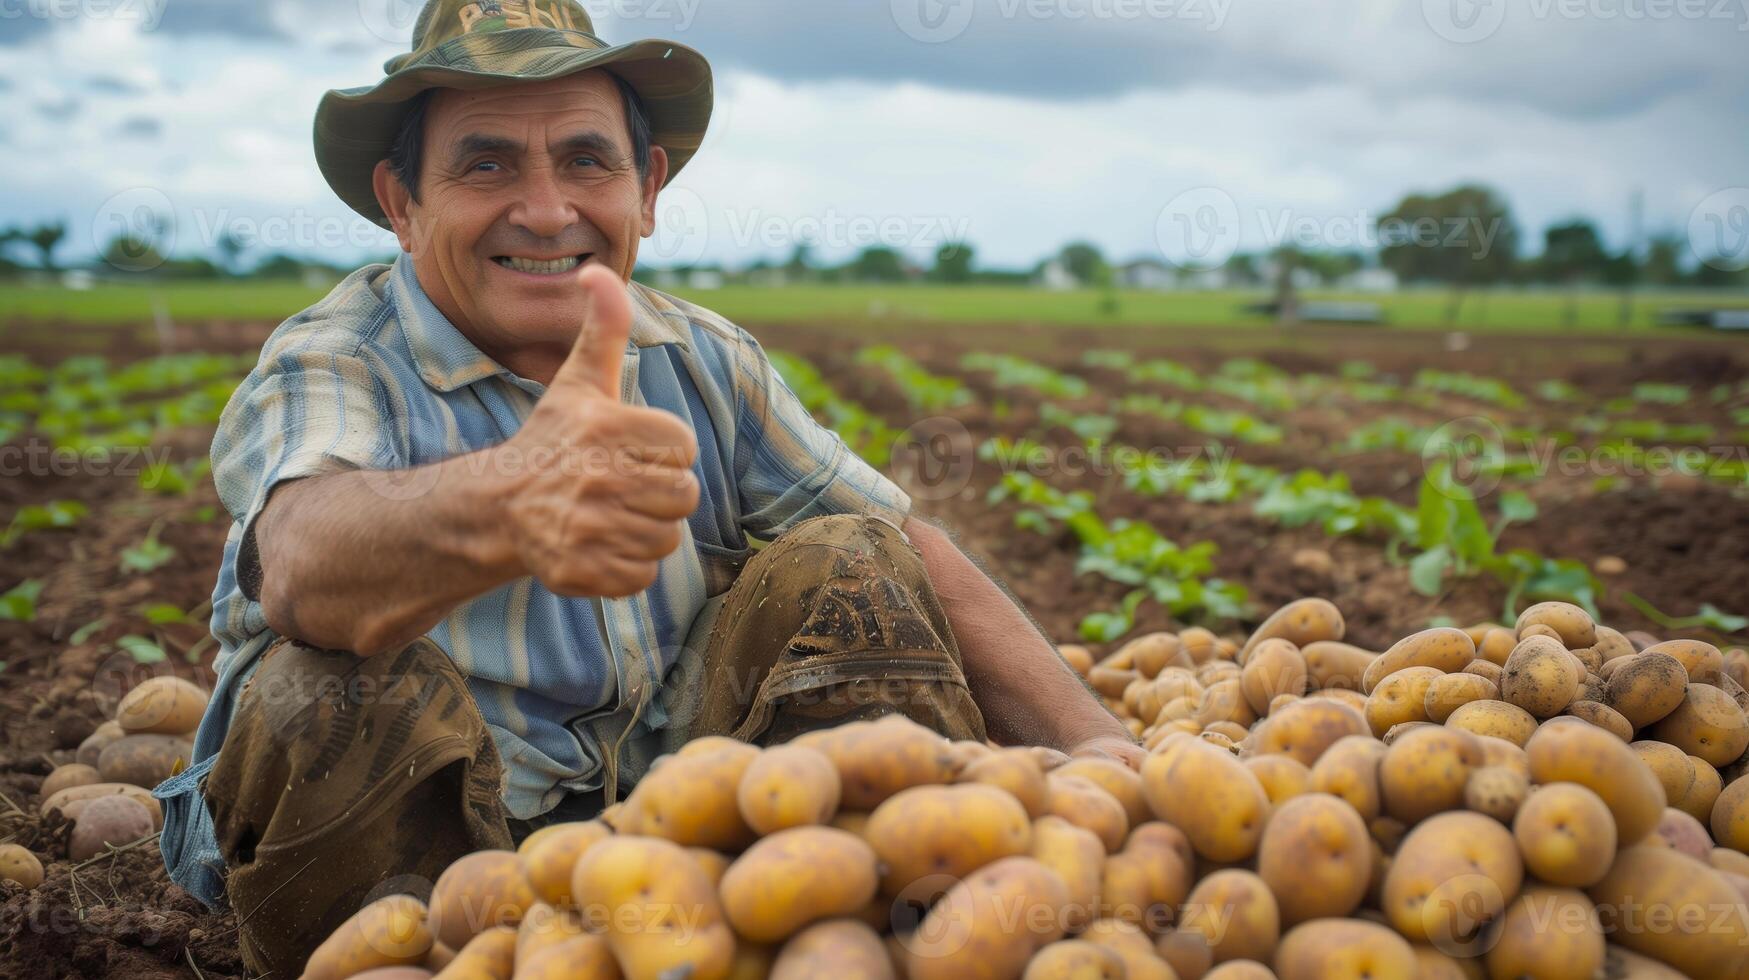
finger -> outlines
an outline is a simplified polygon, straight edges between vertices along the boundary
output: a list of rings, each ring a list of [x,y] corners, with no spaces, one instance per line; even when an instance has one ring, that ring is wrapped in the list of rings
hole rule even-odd
[[[689,469],[697,459],[698,452],[697,437],[688,424],[669,411],[645,407],[626,407],[615,439],[626,457],[678,469]]]
[[[579,385],[610,399],[619,400],[624,357],[631,326],[631,305],[624,283],[611,270],[597,264],[585,264],[577,276],[577,284],[586,296],[587,310],[571,352],[554,377],[552,386]]]
[[[652,469],[633,486],[622,498],[622,504],[633,513],[657,520],[672,522],[687,518],[697,509],[700,498],[700,489],[697,479],[690,470],[676,470],[663,467]]]
[[[622,598],[643,591],[655,581],[659,568],[655,561],[631,559],[611,554],[592,555],[587,565],[573,570],[563,570],[541,581],[543,585],[554,594],[577,597],[593,597]]]

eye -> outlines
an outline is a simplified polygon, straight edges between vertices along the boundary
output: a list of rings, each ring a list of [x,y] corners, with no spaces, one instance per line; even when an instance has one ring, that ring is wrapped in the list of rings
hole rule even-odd
[[[593,168],[599,168],[601,164],[599,160],[592,156],[585,155],[576,158],[572,161],[575,166],[579,164]]]
[[[483,160],[477,162],[470,167],[470,170],[476,172],[493,172],[499,169],[499,165],[496,161],[488,160]]]

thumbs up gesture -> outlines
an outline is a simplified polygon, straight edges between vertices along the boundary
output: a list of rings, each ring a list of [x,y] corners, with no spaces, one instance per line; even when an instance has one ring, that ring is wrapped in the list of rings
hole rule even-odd
[[[691,468],[697,454],[696,438],[689,426],[671,412],[621,402],[620,383],[632,316],[627,289],[614,273],[602,266],[584,265],[578,275],[578,286],[589,296],[588,313],[570,353],[523,426],[506,445],[515,445],[520,461],[505,493],[510,537],[523,570],[556,594],[621,598],[645,590],[656,580],[658,562],[681,545],[685,519],[699,504],[699,487]]]

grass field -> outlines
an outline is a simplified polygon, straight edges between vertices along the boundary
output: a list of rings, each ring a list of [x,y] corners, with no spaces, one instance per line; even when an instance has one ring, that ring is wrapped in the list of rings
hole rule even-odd
[[[808,286],[778,288],[733,286],[710,290],[678,290],[680,294],[735,320],[753,323],[806,323],[812,321],[952,322],[957,323],[1182,325],[1267,325],[1270,320],[1244,312],[1244,306],[1268,299],[1267,291],[1177,292],[1120,291],[1110,297],[1095,290],[1050,291],[1002,286]],[[281,320],[316,301],[327,291],[295,283],[241,281],[127,285],[103,284],[78,292],[48,285],[0,284],[0,323],[16,318],[94,323],[150,321],[159,307],[176,320]],[[1472,295],[1465,303],[1456,326],[1469,330],[1572,330],[1593,333],[1654,329],[1660,310],[1691,307],[1749,307],[1749,293],[1646,292],[1636,295],[1631,321],[1625,329],[1620,322],[1620,298],[1612,293],[1588,293],[1580,295],[1575,326],[1566,325],[1568,296],[1560,292],[1503,290]],[[1444,329],[1449,294],[1442,290],[1409,290],[1393,294],[1307,293],[1305,299],[1378,302],[1390,327]]]

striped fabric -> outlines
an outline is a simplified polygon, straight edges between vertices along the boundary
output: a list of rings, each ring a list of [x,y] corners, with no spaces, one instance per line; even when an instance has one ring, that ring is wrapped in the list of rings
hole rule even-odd
[[[768,540],[810,516],[862,512],[902,524],[910,500],[807,413],[749,334],[711,312],[634,283],[634,317],[622,397],[672,412],[693,426],[701,450],[694,470],[703,491],[688,540],[662,563],[655,586],[627,599],[603,601],[556,596],[529,577],[464,603],[427,635],[456,661],[489,724],[507,771],[506,806],[513,816],[526,819],[551,809],[565,792],[595,789],[601,782],[599,750],[578,719],[624,706],[644,678],[662,678],[675,662],[708,600],[725,592],[749,552],[748,535]],[[392,265],[368,265],[349,276],[318,304],[286,321],[266,342],[258,365],[234,395],[220,423],[212,448],[213,477],[233,522],[215,592],[211,630],[221,645],[218,688],[197,740],[196,763],[219,751],[237,692],[274,635],[239,583],[239,545],[273,487],[288,480],[358,469],[397,470],[499,444],[521,427],[544,387],[514,375],[475,348],[427,299],[405,254]],[[659,695],[644,714],[654,728],[666,719]],[[392,500],[400,484],[385,475],[382,491]]]

